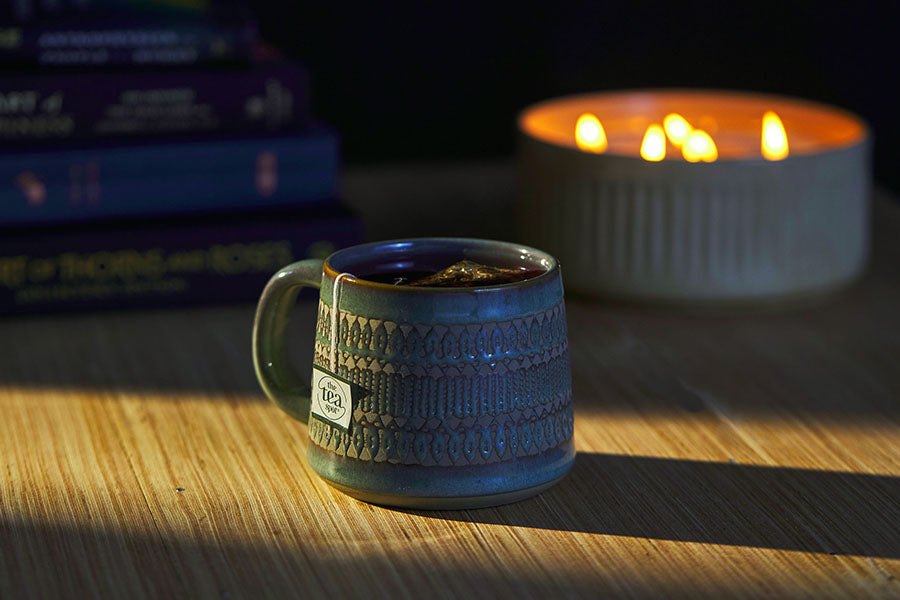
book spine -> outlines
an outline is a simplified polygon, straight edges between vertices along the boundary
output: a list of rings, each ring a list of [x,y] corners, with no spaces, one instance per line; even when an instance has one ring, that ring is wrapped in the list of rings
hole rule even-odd
[[[116,138],[281,131],[306,125],[309,120],[309,76],[302,66],[283,60],[244,68],[226,69],[123,71],[95,70],[83,73],[63,72],[35,74],[6,74],[0,77],[0,141],[34,143],[48,141],[105,139]]]
[[[258,39],[258,32],[254,22],[217,23],[198,19],[182,22],[142,22],[136,18],[115,20],[110,23],[92,23],[90,17],[70,23],[36,23],[2,28],[0,39],[0,62],[11,64],[50,66],[100,66],[193,65],[231,60],[248,60]]]
[[[361,224],[357,218],[345,215],[305,217],[295,215],[277,220],[236,224],[211,224],[200,220],[193,224],[161,225],[133,230],[126,228],[107,230],[64,230],[53,234],[16,235],[13,239],[3,238],[0,242],[0,316],[24,313],[117,308],[177,306],[257,300],[267,280],[280,268],[296,260],[313,257],[323,258],[333,250],[361,242]]]
[[[338,191],[339,145],[336,134],[318,127],[303,136],[152,145],[10,155],[0,157],[0,225],[22,225],[109,219],[119,217],[168,215],[319,203],[334,197]]]
[[[32,20],[39,14],[37,8],[37,0],[9,0],[0,5],[0,22],[24,22]]]
[[[105,1],[97,2],[97,0],[53,0],[49,1],[31,0],[6,0],[0,3],[0,22],[4,23],[13,22],[21,23],[39,19],[57,18],[67,14],[82,12],[94,5],[105,3]]]
[[[219,6],[219,0],[40,0],[4,0],[0,5],[0,23],[24,23],[36,20],[44,21],[63,17],[82,16],[98,13],[107,13],[136,12],[169,15],[202,15],[214,12]],[[232,12],[239,11],[239,16],[243,6],[240,2],[222,2],[225,11]]]

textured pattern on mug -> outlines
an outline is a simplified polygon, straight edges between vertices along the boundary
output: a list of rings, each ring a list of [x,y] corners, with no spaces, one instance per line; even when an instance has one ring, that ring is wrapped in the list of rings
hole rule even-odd
[[[570,440],[573,432],[572,395],[564,308],[563,303],[529,317],[504,321],[450,326],[395,323],[341,312],[338,339],[337,373],[366,389],[369,394],[356,405],[349,434],[316,419],[309,422],[312,443],[339,455],[378,462],[447,466],[499,462],[540,453]],[[330,306],[320,301],[314,364],[328,368],[330,359]]]

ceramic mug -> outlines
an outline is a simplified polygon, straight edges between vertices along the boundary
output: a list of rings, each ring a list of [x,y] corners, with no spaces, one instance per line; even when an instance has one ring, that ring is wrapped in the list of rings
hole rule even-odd
[[[325,260],[311,259],[289,265],[273,276],[263,292],[257,310],[253,335],[253,362],[263,390],[282,410],[309,424],[308,460],[313,469],[332,486],[358,499],[378,504],[416,508],[472,508],[516,501],[545,490],[564,476],[574,461],[572,392],[562,281],[558,262],[546,252],[511,243],[461,238],[422,238],[363,244],[335,252]],[[529,269],[540,274],[519,282],[488,286],[443,288],[387,284],[364,279],[375,274],[405,271],[437,271],[464,258],[485,264]],[[320,288],[312,390],[286,362],[286,326],[299,289],[305,286]]]

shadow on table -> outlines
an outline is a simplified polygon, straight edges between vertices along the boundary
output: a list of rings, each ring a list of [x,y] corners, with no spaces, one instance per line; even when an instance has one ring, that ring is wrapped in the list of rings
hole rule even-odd
[[[678,574],[672,571],[684,562],[635,569],[636,564],[572,564],[570,570],[550,579],[545,571],[496,563],[491,546],[483,539],[468,553],[425,552],[410,565],[410,537],[392,531],[397,543],[368,545],[336,540],[296,538],[297,533],[273,531],[263,539],[221,536],[206,515],[184,513],[191,525],[177,535],[162,535],[148,522],[136,532],[113,523],[34,520],[0,504],[0,597],[114,597],[143,598],[200,597],[239,598],[244,597],[367,598],[399,595],[449,597],[478,597],[502,589],[504,597],[605,597],[610,596],[715,598],[766,593],[786,597],[809,595],[811,589],[792,589],[803,581],[797,572],[787,581],[776,581],[778,592],[763,581],[748,591],[747,584],[758,580],[735,576],[730,567]],[[571,474],[554,488],[533,499],[501,507],[467,511],[410,511],[424,519],[451,520],[582,533],[900,559],[900,478],[880,476],[585,453],[579,456]],[[842,577],[849,577],[848,565],[841,562]],[[381,511],[362,504],[360,510]]]
[[[265,398],[254,375],[251,356],[251,334],[256,305],[245,304],[219,307],[101,312],[81,314],[41,315],[0,320],[0,387],[157,392],[166,395],[237,393],[244,399],[263,402]],[[289,325],[289,344],[293,364],[311,366],[316,306],[313,301],[300,302]]]
[[[465,511],[413,511],[421,516],[460,521],[654,539],[804,551],[841,555],[900,558],[900,478],[853,473],[590,453],[580,453],[570,474],[560,484],[537,497],[512,505]]]
[[[126,598],[130,600],[168,598],[238,598],[366,599],[392,597],[476,598],[502,590],[502,597],[535,598],[589,598],[614,594],[621,582],[584,570],[551,580],[541,573],[499,567],[491,561],[472,561],[464,554],[449,564],[441,561],[409,568],[403,562],[408,559],[404,551],[323,552],[317,544],[299,545],[275,535],[268,540],[218,540],[201,537],[196,529],[179,536],[164,536],[148,531],[137,532],[91,524],[19,522],[0,515],[0,598]],[[659,598],[661,584],[636,579],[628,582],[631,598]],[[720,598],[723,591],[710,589],[710,581],[700,581],[691,586],[691,598]]]

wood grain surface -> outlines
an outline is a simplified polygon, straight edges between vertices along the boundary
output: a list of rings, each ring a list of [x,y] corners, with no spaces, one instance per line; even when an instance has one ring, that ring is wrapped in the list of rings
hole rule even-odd
[[[875,258],[865,281],[821,306],[783,313],[728,315],[695,314],[568,299],[568,317],[576,396],[576,465],[564,482],[536,498],[498,508],[436,512],[399,511],[360,503],[329,488],[305,465],[306,429],[265,400],[254,379],[248,350],[253,306],[4,319],[0,323],[0,598],[204,598],[313,597],[411,598],[712,597],[867,598],[900,597],[900,232],[900,209],[882,202],[877,205]],[[305,303],[292,323],[298,364],[309,364],[315,307]]]

